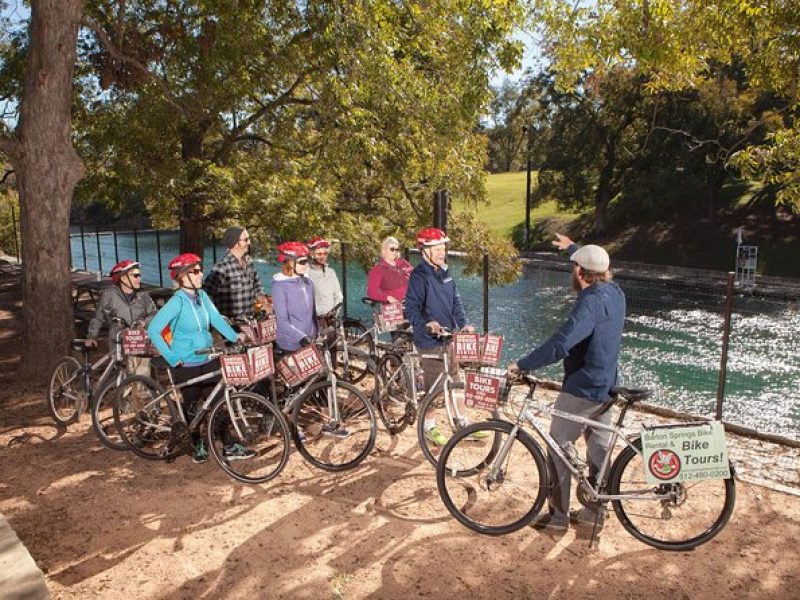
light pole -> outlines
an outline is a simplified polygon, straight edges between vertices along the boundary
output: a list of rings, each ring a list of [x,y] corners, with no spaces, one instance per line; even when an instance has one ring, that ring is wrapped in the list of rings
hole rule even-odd
[[[531,125],[524,125],[523,130],[527,137],[526,148],[526,194],[525,217],[524,242],[524,248],[526,251],[529,247],[530,237],[530,219],[531,197],[531,175],[532,163],[531,152],[533,128]]]

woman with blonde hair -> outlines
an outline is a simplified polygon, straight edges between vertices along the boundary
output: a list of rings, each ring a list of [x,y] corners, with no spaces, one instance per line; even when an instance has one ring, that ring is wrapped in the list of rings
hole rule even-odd
[[[400,256],[400,244],[396,238],[389,236],[384,239],[381,246],[381,259],[370,269],[367,279],[367,296],[374,301],[385,302],[402,302],[405,297],[411,272],[413,268],[410,263]]]

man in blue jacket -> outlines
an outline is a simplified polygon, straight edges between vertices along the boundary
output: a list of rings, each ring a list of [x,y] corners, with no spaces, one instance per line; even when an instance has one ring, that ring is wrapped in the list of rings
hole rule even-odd
[[[417,246],[424,260],[412,270],[405,299],[405,315],[413,327],[413,337],[416,347],[426,355],[442,355],[443,343],[436,335],[443,329],[473,331],[472,327],[468,326],[463,304],[446,262],[446,245],[450,240],[444,232],[436,228],[426,228],[417,234]],[[424,386],[427,391],[443,371],[443,360],[423,357],[420,362],[424,375]],[[440,431],[433,415],[425,415],[425,437],[438,446],[446,445],[447,439]],[[454,361],[450,361],[450,376],[458,376],[458,364]],[[482,437],[489,434],[483,432],[475,432]],[[462,419],[461,427],[469,423]]]
[[[610,260],[606,251],[599,246],[589,245],[580,248],[568,237],[556,233],[557,240],[553,242],[559,249],[568,250],[573,265],[572,274],[573,289],[578,293],[577,301],[566,321],[546,342],[509,366],[509,370],[519,369],[532,371],[562,359],[565,373],[561,392],[555,401],[555,409],[590,418],[608,425],[612,420],[611,410],[597,416],[598,408],[609,399],[609,390],[616,384],[618,363],[626,306],[624,293],[613,280],[609,270]],[[550,456],[555,477],[549,498],[549,514],[541,516],[535,527],[566,531],[569,520],[602,524],[604,513],[585,508],[569,513],[571,485],[570,473],[560,460]],[[595,477],[605,456],[610,440],[609,432],[587,429],[584,433],[588,449],[589,477]],[[582,425],[562,418],[553,417],[550,430],[551,437],[562,447],[572,445],[582,433]]]

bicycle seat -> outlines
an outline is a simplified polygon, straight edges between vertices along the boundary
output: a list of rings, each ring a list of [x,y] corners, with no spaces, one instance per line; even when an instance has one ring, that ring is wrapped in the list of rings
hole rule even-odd
[[[92,349],[85,346],[85,339],[73,339],[71,342],[71,346],[74,350],[83,351],[88,351]]]
[[[625,399],[633,403],[645,400],[651,397],[653,393],[653,390],[646,388],[636,388],[614,387],[608,392],[612,396],[621,396]]]
[[[362,297],[361,301],[363,303],[373,307],[382,304],[380,301],[376,301],[368,297]]]

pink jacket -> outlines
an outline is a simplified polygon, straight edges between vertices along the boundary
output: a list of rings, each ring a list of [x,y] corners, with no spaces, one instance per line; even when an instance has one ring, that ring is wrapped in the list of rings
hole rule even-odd
[[[398,300],[402,300],[405,296],[410,275],[413,268],[411,264],[399,257],[393,267],[383,259],[370,269],[367,279],[367,296],[373,300],[384,302],[391,296]]]

